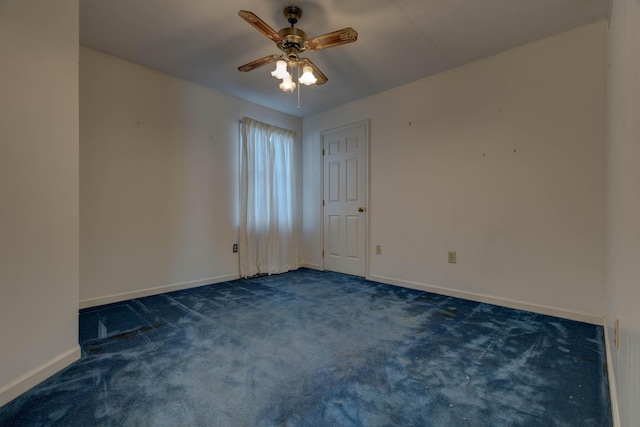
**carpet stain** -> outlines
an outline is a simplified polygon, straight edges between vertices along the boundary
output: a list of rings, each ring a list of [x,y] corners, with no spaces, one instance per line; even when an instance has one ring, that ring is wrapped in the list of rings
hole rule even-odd
[[[449,311],[447,311],[442,310],[437,312],[438,315],[450,318],[456,318],[457,316],[457,314]]]

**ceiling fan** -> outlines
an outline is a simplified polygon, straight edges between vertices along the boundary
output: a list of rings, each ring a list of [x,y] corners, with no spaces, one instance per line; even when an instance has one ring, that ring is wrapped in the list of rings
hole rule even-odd
[[[241,10],[237,14],[276,44],[283,53],[266,56],[238,67],[239,71],[246,72],[277,61],[277,69],[271,73],[274,77],[284,80],[280,87],[284,91],[292,91],[296,88],[291,76],[287,71],[285,67],[296,67],[303,70],[302,76],[298,76],[299,83],[320,85],[326,83],[328,79],[311,60],[299,56],[304,50],[320,50],[357,41],[357,33],[354,29],[349,27],[309,39],[304,31],[294,27],[302,15],[302,10],[296,6],[286,6],[283,13],[290,25],[277,32],[252,12]]]

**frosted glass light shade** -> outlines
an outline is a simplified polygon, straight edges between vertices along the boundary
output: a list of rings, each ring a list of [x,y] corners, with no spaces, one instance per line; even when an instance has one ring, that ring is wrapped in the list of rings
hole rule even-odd
[[[317,78],[313,75],[312,68],[311,66],[304,66],[303,69],[303,73],[301,77],[299,78],[299,82],[303,84],[308,86],[316,83],[317,82]]]
[[[287,70],[287,64],[284,60],[279,60],[276,64],[276,68],[275,70],[271,72],[271,75],[279,79],[283,79],[287,78],[291,79],[291,77]]]
[[[291,77],[287,77],[289,78],[284,78],[282,82],[279,86],[280,89],[285,92],[290,92],[294,91],[296,87],[296,83],[292,81]]]

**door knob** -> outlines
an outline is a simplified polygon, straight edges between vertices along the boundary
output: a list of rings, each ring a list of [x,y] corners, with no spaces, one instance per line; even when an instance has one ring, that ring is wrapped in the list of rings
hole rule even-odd
[[[360,212],[364,212],[366,209],[363,207],[359,207],[358,210]]]

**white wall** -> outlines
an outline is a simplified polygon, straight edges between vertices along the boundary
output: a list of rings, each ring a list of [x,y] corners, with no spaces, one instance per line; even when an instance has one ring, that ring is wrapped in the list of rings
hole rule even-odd
[[[304,119],[304,263],[310,267],[322,266],[321,175],[320,132],[363,119],[370,119],[369,276],[373,279],[510,305],[595,322],[601,321],[603,313],[604,249],[604,100],[606,23],[601,21],[444,73]],[[447,264],[447,251],[457,251],[457,265]],[[374,255],[374,245],[382,245],[382,255]]]
[[[193,83],[83,47],[80,51],[80,236],[80,298],[82,307],[101,304],[174,289],[216,282],[238,277],[238,256],[232,252],[232,245],[237,242],[239,178],[239,122],[244,115],[302,133],[302,119],[225,95]],[[299,162],[301,166],[302,148],[299,144]]]
[[[640,417],[640,289],[640,54],[638,47],[640,40],[640,3],[632,0],[614,0],[608,41],[609,69],[607,80],[607,158],[606,189],[607,193],[606,210],[606,281],[607,303],[606,312],[611,358],[614,367],[621,421],[621,425],[627,427],[636,426]],[[614,322],[617,317],[620,323],[620,350],[616,350],[614,344]]]
[[[14,0],[0,2],[0,316],[0,406],[79,357],[78,336],[78,6],[77,0],[46,2],[35,0]]]

